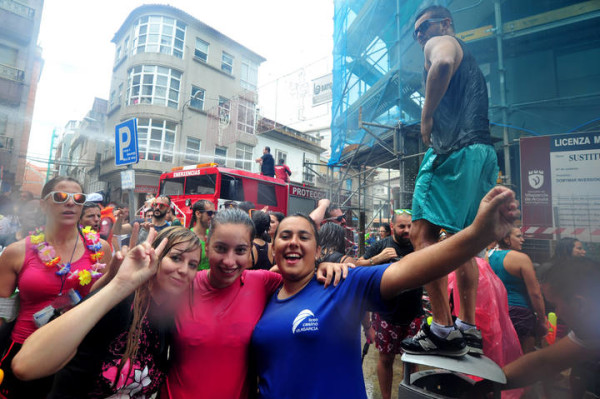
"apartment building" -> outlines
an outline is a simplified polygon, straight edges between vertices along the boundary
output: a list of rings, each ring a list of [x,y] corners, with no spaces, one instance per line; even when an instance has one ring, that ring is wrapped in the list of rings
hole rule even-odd
[[[42,68],[41,51],[37,45],[43,5],[43,0],[14,1],[10,0],[1,0],[0,5],[0,191],[4,192],[18,189],[23,185],[26,166],[25,158],[28,145],[36,91]]]

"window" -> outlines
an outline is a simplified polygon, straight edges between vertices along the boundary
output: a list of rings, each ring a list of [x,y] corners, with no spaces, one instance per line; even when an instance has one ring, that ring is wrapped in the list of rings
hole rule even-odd
[[[258,182],[258,187],[257,204],[264,205],[277,206],[277,200],[275,190],[275,186],[268,184]]]
[[[185,194],[214,194],[215,190],[216,182],[216,174],[209,174],[207,175],[192,176],[186,178],[185,190]]]
[[[230,112],[231,104],[229,99],[220,96],[219,99],[219,103],[218,108],[220,123],[222,125],[228,125],[230,121]]]
[[[240,83],[242,88],[253,91],[257,91],[258,73],[258,65],[251,61],[246,59],[242,59],[241,64],[241,70]]]
[[[233,74],[233,60],[234,60],[233,56],[223,51],[222,55],[221,70],[229,74]]]
[[[314,168],[314,165],[311,164],[314,163],[314,160],[307,157],[305,157],[304,176],[304,181],[310,183],[314,183],[315,181],[315,175],[313,171],[309,168]]]
[[[0,113],[0,135],[5,135],[7,130],[8,119],[8,115],[4,113]]]
[[[188,137],[186,143],[185,157],[185,161],[189,161],[198,163],[200,160],[201,140],[193,137]]]
[[[192,86],[190,103],[190,107],[198,109],[203,110],[204,101],[205,97],[205,90],[194,86]]]
[[[151,160],[165,162],[173,162],[173,156],[175,139],[176,123],[158,119],[144,118],[138,118],[138,135],[140,159],[147,160]]]
[[[215,147],[215,157],[214,162],[220,165],[225,165],[226,163],[227,152],[227,148],[221,147]]]
[[[117,101],[116,105],[119,106],[122,104],[123,85],[123,84],[124,83],[120,83],[118,89],[117,97]]]
[[[173,108],[177,108],[179,99],[180,84],[182,73],[176,70],[160,66],[150,65],[141,65],[133,68],[129,71],[128,82],[128,104],[151,104],[167,106]]]
[[[179,58],[183,58],[183,54],[186,26],[185,24],[170,17],[158,16],[144,16],[139,19],[136,24],[134,30],[133,49],[133,54],[142,53],[161,53],[175,56]]]
[[[236,143],[236,155],[235,168],[242,169],[250,171],[252,163],[251,163],[253,156],[253,147],[249,145],[242,143]]]
[[[208,58],[208,53],[209,43],[208,43],[204,41],[199,38],[196,38],[196,44],[194,54],[195,57],[202,60],[202,61],[207,62]]]
[[[253,134],[255,133],[255,104],[249,101],[244,99],[240,99],[238,107],[238,115],[237,130],[244,133]]]
[[[109,101],[109,109],[113,109],[115,107],[116,101],[116,93],[113,89],[110,94]]]
[[[280,150],[276,150],[275,153],[275,163],[278,164],[280,159],[283,159],[285,164],[287,164],[287,153]]]
[[[243,180],[237,177],[225,174],[221,174],[221,181],[220,198],[228,200],[241,201],[245,201],[243,186]]]

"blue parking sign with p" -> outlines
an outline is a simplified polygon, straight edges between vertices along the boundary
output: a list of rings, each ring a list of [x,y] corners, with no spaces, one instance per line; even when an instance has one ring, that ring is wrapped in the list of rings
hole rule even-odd
[[[131,164],[140,162],[139,161],[137,125],[137,118],[133,118],[115,126],[115,162],[117,166]]]

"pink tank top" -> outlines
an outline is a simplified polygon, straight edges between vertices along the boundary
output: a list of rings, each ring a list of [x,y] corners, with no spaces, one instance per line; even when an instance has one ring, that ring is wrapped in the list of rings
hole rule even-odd
[[[57,297],[61,290],[61,279],[56,273],[58,267],[48,267],[39,259],[37,251],[31,243],[29,235],[26,239],[26,254],[22,269],[17,278],[20,300],[20,310],[11,337],[17,343],[22,344],[28,336],[32,334],[37,328],[33,320],[33,314],[51,304]],[[78,291],[82,298],[88,295],[94,281],[84,286],[79,284],[79,279],[65,279],[62,294],[66,295],[71,288]],[[93,263],[89,256],[94,253],[85,246],[85,251],[81,258],[71,264],[73,270],[90,269]]]

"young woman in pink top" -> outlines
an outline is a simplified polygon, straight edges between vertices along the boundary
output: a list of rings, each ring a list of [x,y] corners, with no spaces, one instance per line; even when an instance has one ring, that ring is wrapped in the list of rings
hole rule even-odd
[[[20,306],[11,337],[0,349],[0,367],[4,373],[4,379],[0,385],[0,393],[8,398],[45,398],[52,382],[51,378],[23,382],[15,378],[10,368],[11,360],[28,336],[52,317],[68,309],[81,298],[85,297],[94,285],[100,283],[103,265],[109,263],[111,258],[111,250],[107,243],[101,240],[89,231],[83,232],[79,230],[78,225],[86,195],[82,193],[82,187],[77,181],[69,177],[57,177],[47,182],[42,191],[40,205],[47,219],[44,228],[25,238],[8,246],[0,257],[0,300],[8,306],[8,300],[18,287],[20,300]],[[6,323],[3,314],[0,324]]]

